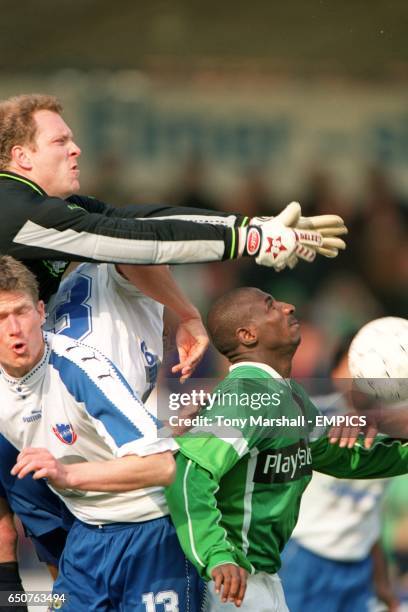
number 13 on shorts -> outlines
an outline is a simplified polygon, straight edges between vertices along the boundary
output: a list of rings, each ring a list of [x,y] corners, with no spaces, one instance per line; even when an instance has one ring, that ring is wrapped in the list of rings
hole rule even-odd
[[[142,594],[142,600],[146,607],[146,612],[158,612],[156,606],[156,605],[164,604],[164,612],[179,612],[179,601],[178,594],[174,591],[159,591],[156,595],[152,592]]]

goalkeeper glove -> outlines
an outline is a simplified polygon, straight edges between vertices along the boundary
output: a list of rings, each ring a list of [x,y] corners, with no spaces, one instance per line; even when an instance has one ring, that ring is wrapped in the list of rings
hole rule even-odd
[[[309,217],[302,217],[300,203],[292,202],[276,217],[254,217],[250,222],[248,230],[246,247],[248,254],[251,254],[251,248],[256,242],[255,233],[250,229],[254,226],[263,230],[263,236],[259,243],[259,251],[256,262],[262,265],[269,265],[279,271],[287,266],[291,268],[295,267],[299,258],[312,262],[318,253],[326,257],[332,258],[337,256],[339,249],[346,249],[346,244],[339,236],[347,234],[347,229],[342,218],[336,215],[324,215]],[[284,231],[283,227],[293,229],[294,235]]]

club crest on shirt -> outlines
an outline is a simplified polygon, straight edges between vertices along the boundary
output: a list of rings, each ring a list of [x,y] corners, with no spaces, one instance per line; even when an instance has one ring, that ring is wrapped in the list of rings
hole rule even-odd
[[[71,445],[75,443],[77,439],[77,435],[73,429],[72,425],[70,423],[62,424],[58,423],[55,427],[51,428],[59,440],[64,444]]]

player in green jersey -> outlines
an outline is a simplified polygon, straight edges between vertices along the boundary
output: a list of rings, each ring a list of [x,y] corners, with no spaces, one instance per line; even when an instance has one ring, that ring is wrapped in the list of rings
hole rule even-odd
[[[208,326],[215,347],[231,361],[230,372],[216,390],[217,401],[206,411],[207,420],[178,439],[180,450],[177,457],[177,478],[166,494],[182,547],[204,578],[210,581],[208,610],[231,610],[236,606],[251,612],[288,612],[277,573],[280,567],[280,554],[296,523],[302,494],[311,479],[313,469],[339,477],[364,478],[393,476],[408,472],[408,443],[381,436],[368,450],[358,441],[351,450],[330,444],[325,427],[317,427],[322,418],[302,387],[290,378],[292,359],[300,342],[300,327],[294,315],[295,308],[255,288],[241,288],[228,293],[216,302],[209,313]]]

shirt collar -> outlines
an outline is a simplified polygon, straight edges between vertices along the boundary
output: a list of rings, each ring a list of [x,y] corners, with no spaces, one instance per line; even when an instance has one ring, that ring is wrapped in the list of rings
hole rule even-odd
[[[41,195],[46,195],[46,192],[37,184],[31,180],[23,176],[8,170],[0,170],[0,179],[7,179],[16,181],[21,183],[29,187]]]
[[[7,384],[18,392],[23,394],[39,380],[43,376],[44,370],[48,362],[51,350],[46,337],[44,337],[45,346],[43,355],[41,359],[34,367],[34,368],[22,377],[18,378],[13,377],[6,373],[4,369],[0,366],[0,373]]]
[[[269,374],[272,378],[277,379],[285,383],[290,387],[290,383],[289,379],[285,379],[274,369],[270,366],[264,363],[259,362],[247,361],[242,361],[229,366],[229,371],[233,371],[239,367],[244,366],[255,367],[264,371]]]

